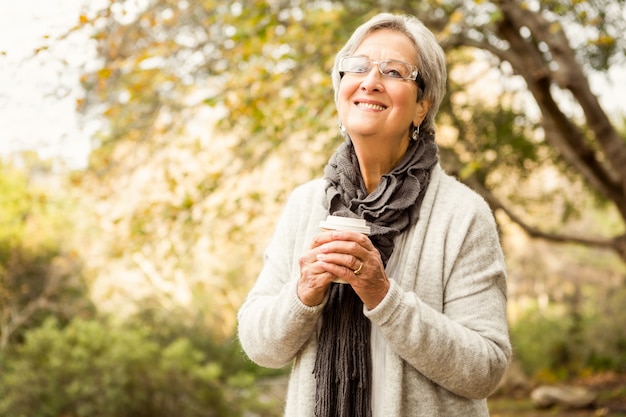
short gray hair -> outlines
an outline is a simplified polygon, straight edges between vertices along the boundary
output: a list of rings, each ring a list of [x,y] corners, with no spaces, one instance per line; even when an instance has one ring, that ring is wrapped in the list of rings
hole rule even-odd
[[[419,73],[425,84],[425,89],[422,93],[421,99],[425,99],[431,102],[431,107],[420,127],[425,131],[435,129],[434,120],[446,91],[447,72],[444,53],[433,34],[420,20],[413,16],[387,13],[381,13],[376,15],[356,29],[348,41],[336,55],[332,74],[335,102],[337,104],[339,84],[341,79],[338,68],[341,58],[352,55],[368,34],[383,29],[390,29],[405,34],[415,44]]]

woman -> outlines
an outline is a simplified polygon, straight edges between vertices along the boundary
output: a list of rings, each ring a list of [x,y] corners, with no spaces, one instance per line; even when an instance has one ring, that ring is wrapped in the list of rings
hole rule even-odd
[[[512,356],[506,320],[505,265],[493,216],[487,205],[478,195],[442,171],[438,163],[433,121],[445,92],[446,72],[444,54],[431,32],[416,18],[382,13],[359,27],[337,55],[332,74],[339,117],[346,140],[331,158],[325,170],[325,177],[298,187],[290,197],[265,256],[264,268],[238,315],[240,343],[251,359],[264,367],[282,367],[293,363],[284,415],[291,417],[381,416],[488,416],[486,398],[496,387]],[[319,224],[328,214],[365,219],[371,228],[370,236],[350,231],[320,231]],[[347,284],[332,282],[342,278]]]

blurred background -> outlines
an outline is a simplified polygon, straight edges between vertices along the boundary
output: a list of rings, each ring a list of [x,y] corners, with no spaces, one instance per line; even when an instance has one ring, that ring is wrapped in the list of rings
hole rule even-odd
[[[449,73],[448,92],[437,120],[441,162],[444,168],[484,196],[496,214],[509,268],[509,317],[516,358],[509,374],[491,400],[492,416],[562,415],[533,408],[528,396],[533,388],[545,384],[584,386],[598,395],[592,408],[563,415],[626,416],[626,38],[626,5],[623,0],[527,1],[377,1],[63,0],[7,3],[0,18],[0,400],[0,417],[281,416],[285,370],[259,369],[244,357],[235,337],[236,313],[260,270],[263,252],[286,197],[295,186],[319,175],[340,140],[330,77],[334,55],[357,26],[379,11],[415,13],[435,34],[446,52]]]

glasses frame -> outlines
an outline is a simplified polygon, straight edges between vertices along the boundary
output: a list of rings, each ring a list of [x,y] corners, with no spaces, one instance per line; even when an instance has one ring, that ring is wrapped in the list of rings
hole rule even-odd
[[[418,86],[421,90],[423,92],[425,88],[425,84],[420,74],[419,69],[415,65],[399,60],[374,60],[364,56],[346,56],[341,58],[338,68],[340,76],[341,78],[345,73],[354,74],[365,74],[369,73],[374,65],[376,65],[381,76],[387,79],[415,81]],[[400,63],[411,69],[411,75],[408,77],[395,77],[387,75],[383,71],[383,67],[390,62]],[[353,59],[358,58],[368,62],[367,68],[362,71],[348,71],[344,69],[344,61],[347,59]]]

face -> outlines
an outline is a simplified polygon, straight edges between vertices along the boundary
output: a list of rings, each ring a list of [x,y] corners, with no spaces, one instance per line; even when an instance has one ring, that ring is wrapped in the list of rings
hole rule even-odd
[[[385,78],[379,73],[377,65],[373,65],[368,73],[361,74],[345,73],[340,82],[338,93],[338,111],[341,122],[352,139],[378,138],[388,141],[402,141],[409,139],[411,121],[418,127],[426,114],[429,106],[424,100],[417,102],[418,86],[411,80]],[[381,29],[369,34],[351,55],[368,57],[373,60],[400,60],[417,66],[415,46],[409,38],[402,33],[388,29]]]

